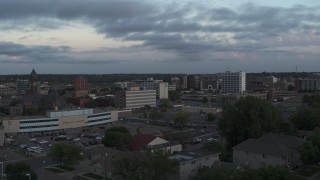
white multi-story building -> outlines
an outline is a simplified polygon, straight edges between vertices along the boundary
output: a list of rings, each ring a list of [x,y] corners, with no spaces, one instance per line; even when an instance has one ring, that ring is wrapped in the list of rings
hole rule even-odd
[[[159,99],[168,99],[168,83],[166,82],[161,82],[163,83],[159,83],[158,86],[158,92],[157,97],[158,95]]]
[[[186,151],[169,156],[169,160],[173,160],[178,162],[178,169],[176,175],[174,175],[169,179],[174,179],[187,180],[198,173],[201,169],[205,167],[210,168],[214,165],[219,165],[220,163],[219,154],[221,153],[212,152],[214,151],[200,150],[197,150],[193,151]]]
[[[126,91],[118,91],[116,95],[116,106],[121,108],[132,109],[140,108],[145,106],[146,105],[150,105],[148,106],[155,107],[156,105],[156,90],[138,90],[138,87],[137,89],[133,89]]]
[[[242,71],[238,72],[230,72],[228,71],[220,74],[222,81],[222,92],[225,93],[242,93],[246,91],[246,73]]]

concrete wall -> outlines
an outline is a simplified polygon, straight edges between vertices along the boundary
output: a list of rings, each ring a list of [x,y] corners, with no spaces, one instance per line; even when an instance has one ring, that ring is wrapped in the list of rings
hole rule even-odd
[[[60,117],[59,120],[59,129],[60,129],[77,128],[86,126],[87,118],[87,116],[85,115],[79,115],[81,116],[76,116]]]
[[[111,121],[114,122],[118,122],[119,119],[118,118],[119,114],[118,116],[118,111],[111,111]]]
[[[7,133],[16,133],[20,131],[20,127],[19,120],[3,120],[4,132]]]
[[[279,157],[268,155],[259,154],[250,152],[246,152],[233,150],[233,164],[237,166],[238,165],[247,166],[254,169],[257,168],[262,168],[268,166],[275,166],[279,165],[283,166],[287,166],[288,164],[289,159],[286,157]]]
[[[2,126],[0,126],[0,147],[4,145],[5,138],[4,127]]]

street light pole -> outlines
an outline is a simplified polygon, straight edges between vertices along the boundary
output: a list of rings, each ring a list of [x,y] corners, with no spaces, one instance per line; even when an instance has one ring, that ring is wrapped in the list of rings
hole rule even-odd
[[[27,177],[28,175],[29,180],[31,180],[31,175],[30,174],[26,174]]]
[[[107,155],[108,155],[106,151],[105,156],[105,170],[104,168],[105,173],[104,177],[106,177],[104,179],[106,180],[107,178],[107,176],[106,173],[107,175],[106,171],[107,167],[106,169],[107,164],[106,163],[107,159]]]

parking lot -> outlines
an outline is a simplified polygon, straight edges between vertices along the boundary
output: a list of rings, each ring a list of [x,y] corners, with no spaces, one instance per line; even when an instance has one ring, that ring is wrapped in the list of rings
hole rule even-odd
[[[31,154],[35,156],[42,156],[46,155],[49,151],[52,145],[59,142],[64,142],[75,145],[81,148],[86,148],[84,147],[100,144],[105,134],[105,130],[113,126],[123,125],[130,130],[132,136],[136,135],[138,128],[141,134],[162,135],[165,133],[170,132],[185,131],[188,136],[185,142],[187,149],[196,149],[201,147],[207,140],[216,136],[218,132],[214,126],[209,126],[205,128],[198,128],[186,127],[182,129],[177,129],[173,127],[164,126],[151,124],[149,121],[134,122],[130,122],[126,121],[125,123],[112,125],[113,124],[109,124],[105,126],[90,127],[90,128],[74,130],[69,130],[65,132],[55,133],[50,132],[41,134],[18,134],[10,144],[23,151],[27,154]],[[201,138],[201,142],[189,143],[197,138]]]

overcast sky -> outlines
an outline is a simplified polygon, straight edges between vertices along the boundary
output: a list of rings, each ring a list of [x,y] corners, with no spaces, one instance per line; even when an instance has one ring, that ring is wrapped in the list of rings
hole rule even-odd
[[[34,67],[39,74],[60,73],[107,74],[112,73],[215,73],[229,70],[233,71],[260,72],[265,71],[270,72],[295,71],[297,66],[298,71],[319,71],[320,63],[320,0],[223,0],[167,0],[46,0],[0,0],[0,74],[29,74]]]

